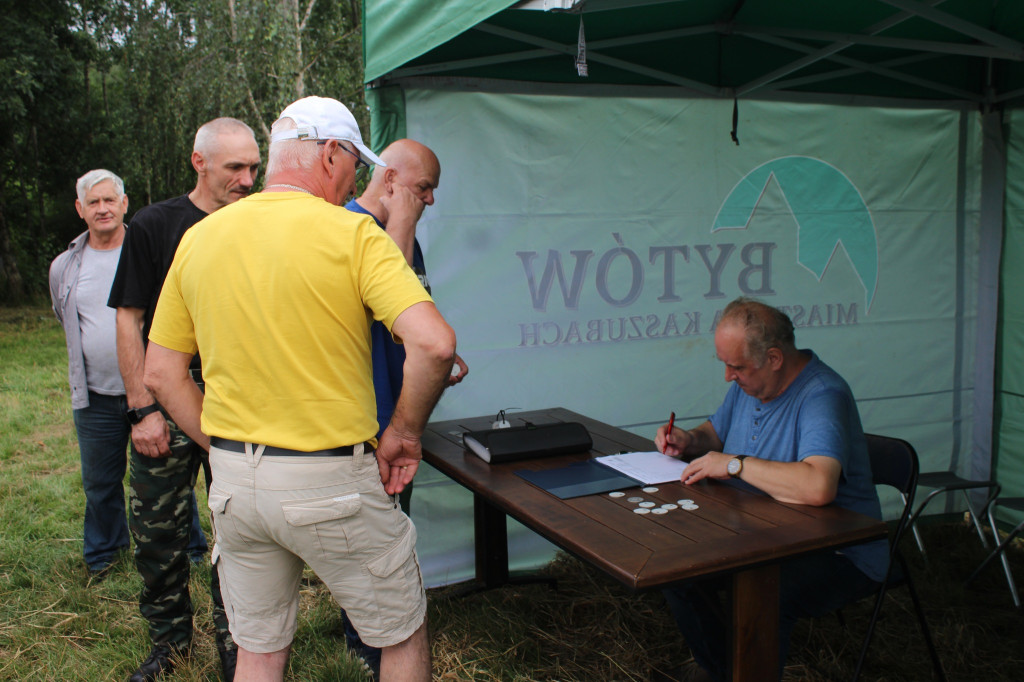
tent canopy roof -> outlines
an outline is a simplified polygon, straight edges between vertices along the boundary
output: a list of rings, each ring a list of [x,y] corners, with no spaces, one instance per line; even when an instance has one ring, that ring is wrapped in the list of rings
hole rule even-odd
[[[1024,103],[1024,0],[644,0],[405,0],[397,10],[394,2],[365,1],[364,44],[367,83],[414,76],[490,78],[572,84],[588,83],[671,86],[709,97],[735,98],[819,93],[970,102],[984,109]],[[581,23],[584,37],[587,77],[577,75]]]

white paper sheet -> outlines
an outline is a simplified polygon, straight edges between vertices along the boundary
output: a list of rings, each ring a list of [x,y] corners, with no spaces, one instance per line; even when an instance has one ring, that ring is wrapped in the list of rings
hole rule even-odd
[[[681,476],[687,465],[684,461],[654,451],[652,452],[637,452],[603,456],[595,458],[597,462],[614,469],[645,484],[655,484],[681,480]]]

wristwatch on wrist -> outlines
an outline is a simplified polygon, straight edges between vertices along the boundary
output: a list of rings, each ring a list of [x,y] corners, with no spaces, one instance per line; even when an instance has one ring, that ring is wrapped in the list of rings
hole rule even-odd
[[[737,455],[730,460],[727,464],[727,473],[734,478],[739,478],[743,468],[743,460],[748,456],[744,455]]]
[[[146,416],[159,410],[159,406],[155,403],[148,406],[139,408],[131,408],[127,409],[125,414],[130,424],[135,425],[141,422]]]

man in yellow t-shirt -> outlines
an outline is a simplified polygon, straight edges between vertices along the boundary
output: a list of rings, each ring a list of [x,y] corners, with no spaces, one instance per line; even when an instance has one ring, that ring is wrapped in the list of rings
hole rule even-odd
[[[339,208],[353,191],[356,171],[380,160],[365,147],[352,114],[336,100],[309,96],[287,107],[273,126],[265,191],[218,211],[192,228],[182,239],[162,291],[150,336],[144,381],[178,424],[200,444],[209,446],[214,483],[208,495],[218,538],[215,553],[232,634],[239,647],[238,679],[282,679],[296,626],[299,580],[305,563],[327,584],[368,644],[382,648],[382,680],[430,680],[430,663],[425,620],[426,601],[415,553],[415,528],[391,498],[412,480],[421,457],[419,438],[452,369],[456,338],[390,238],[371,219]],[[380,320],[407,347],[403,389],[390,424],[377,444],[369,333],[371,321]],[[205,397],[188,380],[188,360],[197,350],[204,359]]]

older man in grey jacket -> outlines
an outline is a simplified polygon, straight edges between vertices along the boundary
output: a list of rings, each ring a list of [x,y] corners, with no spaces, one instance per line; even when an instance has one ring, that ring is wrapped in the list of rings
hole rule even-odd
[[[126,469],[126,450],[131,429],[125,416],[125,389],[118,369],[115,336],[115,311],[106,305],[126,229],[124,218],[129,206],[122,179],[108,170],[96,169],[84,174],[76,183],[76,210],[89,228],[73,240],[66,251],[56,257],[49,268],[49,285],[53,309],[65,332],[69,363],[69,378],[73,414],[80,450],[83,486],[86,498],[83,536],[85,561],[91,578],[95,583],[103,579],[120,550],[129,548],[123,481]],[[195,514],[190,550],[198,554],[205,552],[206,546]]]

